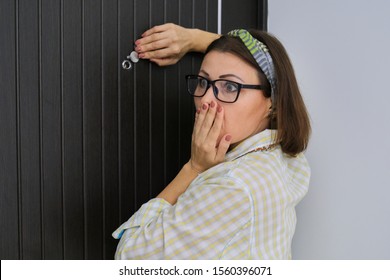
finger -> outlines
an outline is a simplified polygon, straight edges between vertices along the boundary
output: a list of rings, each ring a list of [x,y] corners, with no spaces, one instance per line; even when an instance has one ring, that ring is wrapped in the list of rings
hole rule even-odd
[[[202,129],[201,129],[199,134],[204,140],[208,136],[215,120],[216,114],[216,109],[217,105],[216,102],[212,101],[210,104],[209,109],[206,115],[202,125]]]
[[[153,44],[158,44],[158,42],[165,39],[165,40],[169,39],[169,36],[167,35],[163,35],[166,33],[156,33],[144,38],[139,39],[135,41],[136,49],[138,51],[145,51],[149,49],[155,48]]]
[[[207,113],[210,108],[210,106],[208,103],[204,103],[200,106],[200,110],[199,114],[198,119],[194,127],[194,130],[195,134],[199,134],[203,127],[204,123],[206,119]]]
[[[218,146],[215,160],[219,162],[222,162],[225,158],[225,156],[228,150],[231,143],[231,139],[232,139],[231,135],[227,134],[221,140]]]
[[[195,129],[197,125],[199,118],[200,112],[200,108],[197,108],[196,111],[195,115],[193,128],[192,135],[192,142],[194,141],[196,132],[195,133]]]
[[[215,148],[217,143],[216,144],[217,138],[215,137],[213,138],[208,136],[212,127],[215,117],[215,108],[211,107],[211,104],[201,124],[197,125],[196,139],[197,143],[202,143],[202,146],[203,144],[205,148]]]
[[[141,52],[137,51],[139,55],[140,58],[145,59],[153,59],[172,58],[179,58],[180,56],[175,55],[171,49],[172,48],[165,48],[161,49],[158,49],[152,50],[145,52]]]
[[[194,133],[195,128],[199,120],[199,117],[201,110],[200,108],[196,108],[195,116],[194,120],[193,133]]]
[[[174,40],[178,38],[174,30],[168,26],[159,26],[151,29],[151,32],[144,33],[144,34],[140,36],[142,37],[134,42],[137,46],[141,46],[147,44],[164,39]]]
[[[136,47],[136,51],[141,53],[145,53],[151,51],[159,50],[169,48],[171,44],[171,40],[169,39],[164,39],[166,38],[162,39],[158,39],[149,43],[144,44]],[[161,57],[163,57],[161,55],[164,55],[164,53],[160,53],[162,52],[156,54],[160,54],[160,58]],[[155,57],[158,58],[158,56]]]
[[[200,112],[200,108],[196,108],[195,116],[194,123],[195,125],[199,117]]]
[[[193,136],[197,136],[199,133],[203,125],[203,123],[206,117],[207,112],[209,108],[209,104],[205,103],[203,105],[202,103],[200,110],[197,120],[194,125]]]
[[[142,34],[141,37],[146,37],[151,35],[155,33],[159,33],[165,31],[170,28],[170,23],[166,23],[168,24],[157,25],[149,29]]]
[[[211,141],[217,141],[218,138],[221,132],[221,131],[223,124],[223,120],[224,114],[223,107],[219,105],[217,105],[216,114],[215,118],[209,133],[208,137],[210,140]]]

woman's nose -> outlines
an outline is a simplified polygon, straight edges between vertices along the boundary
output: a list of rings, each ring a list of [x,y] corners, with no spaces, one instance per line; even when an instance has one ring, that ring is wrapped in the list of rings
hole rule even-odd
[[[201,100],[201,104],[202,104],[206,103],[211,104],[211,101],[215,101],[215,102],[217,101],[214,94],[213,86],[211,84],[210,87],[209,87],[204,95],[205,96],[202,96]]]

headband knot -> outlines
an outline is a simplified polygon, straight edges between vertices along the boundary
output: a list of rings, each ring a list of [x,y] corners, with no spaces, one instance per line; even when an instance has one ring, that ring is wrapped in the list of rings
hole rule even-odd
[[[241,29],[237,29],[229,32],[228,35],[236,37],[239,37],[250,52],[254,58],[265,75],[271,86],[271,100],[274,101],[274,93],[276,85],[276,80],[274,66],[272,58],[266,45],[260,41],[254,38],[247,30]]]

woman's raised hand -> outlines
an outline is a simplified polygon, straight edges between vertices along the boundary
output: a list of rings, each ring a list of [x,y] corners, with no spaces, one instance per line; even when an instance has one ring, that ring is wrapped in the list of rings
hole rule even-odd
[[[174,24],[169,23],[162,25],[156,26],[148,30],[142,34],[142,38],[137,40],[135,43],[135,49],[138,53],[141,59],[147,59],[161,66],[174,64],[184,56],[188,52],[191,47],[191,39],[190,30]]]
[[[223,107],[213,101],[209,104],[205,103],[201,105],[201,108],[198,108],[196,114],[192,138],[191,156],[190,163],[192,168],[199,173],[204,171],[224,161],[226,153],[231,143],[231,135],[227,134],[220,136],[223,126],[224,112]]]
[[[176,63],[188,52],[194,51],[195,52],[204,52],[210,43],[219,37],[219,35],[201,30],[197,29],[185,28],[172,23],[167,23],[165,24],[156,26],[144,32],[141,36],[142,37],[135,42],[135,50],[141,59],[147,59],[161,66],[171,65]]]

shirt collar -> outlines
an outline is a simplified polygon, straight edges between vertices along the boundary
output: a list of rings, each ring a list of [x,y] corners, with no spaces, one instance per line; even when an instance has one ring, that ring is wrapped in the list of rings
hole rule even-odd
[[[240,143],[230,151],[226,154],[225,161],[231,161],[237,158],[242,156],[247,153],[257,148],[265,147],[275,142],[277,130],[273,130],[267,129],[263,131],[246,139]]]

